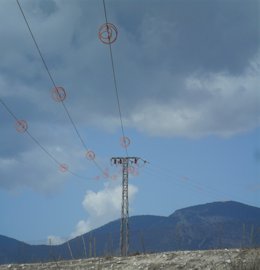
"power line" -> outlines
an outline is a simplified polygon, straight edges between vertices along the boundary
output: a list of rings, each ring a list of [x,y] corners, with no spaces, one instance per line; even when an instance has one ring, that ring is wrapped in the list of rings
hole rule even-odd
[[[25,22],[28,29],[31,37],[46,71],[51,82],[56,90],[56,93],[59,101],[61,102],[70,122],[72,125],[78,138],[86,151],[88,151],[88,148],[79,131],[66,105],[63,98],[58,90],[58,88],[53,77],[47,64],[44,58],[43,54],[37,41],[34,35],[30,25],[24,12],[19,0],[16,0],[17,4]],[[122,143],[125,147],[126,155],[128,156],[127,146],[125,140],[128,139],[125,135],[121,106],[119,96],[118,85],[117,81],[113,55],[111,43],[109,43],[109,51],[111,62],[112,71],[116,97],[119,115],[121,127],[122,137],[124,141]],[[44,149],[37,139],[35,139],[28,131],[28,134],[35,143],[47,154],[57,163],[59,164],[51,154],[45,151],[47,149]],[[91,159],[97,168],[104,174],[104,170],[98,163],[95,159]],[[103,0],[104,12],[105,14],[106,24],[108,24],[107,13],[105,3],[105,1]],[[8,109],[8,107],[5,108]]]
[[[31,140],[35,142],[35,144],[39,146],[44,153],[60,167],[64,164],[61,163],[40,143],[38,139],[37,139],[29,132],[27,128],[24,130],[31,139]],[[12,111],[8,106],[3,100],[4,99],[0,98],[0,102],[2,105],[10,115],[14,118],[16,122],[19,122],[20,120],[18,118]],[[85,180],[96,180],[95,177],[85,177],[78,174],[74,172],[67,168],[66,167],[66,171],[67,171],[72,175],[80,179]],[[102,173],[103,175],[104,173],[104,171],[100,165],[94,160],[93,161]]]
[[[213,198],[214,196],[214,200],[218,200],[220,199],[219,194],[217,195],[212,193],[208,191],[203,187],[202,186],[193,184],[191,181],[186,178],[185,179],[174,177],[174,176],[170,174],[166,174],[169,179],[168,183],[169,182],[173,182],[181,187],[181,186],[186,189],[187,186],[191,189],[196,192],[199,192],[203,194],[207,193],[207,194]],[[157,172],[151,168],[146,168],[143,172],[151,176],[155,176],[158,177],[158,172]],[[165,183],[165,180],[161,180],[161,181]],[[223,200],[223,195],[222,198]],[[162,176],[161,177],[162,179]]]
[[[53,161],[61,168],[64,164],[63,164],[56,159],[54,155],[53,155],[41,144],[39,140],[34,137],[28,130],[27,128],[23,131],[29,136],[31,140],[35,142],[36,145]],[[66,172],[67,171],[72,175],[82,180],[96,180],[95,177],[85,177],[78,174],[72,171],[68,168],[66,168]],[[20,121],[17,117],[7,105],[0,97],[0,102],[9,114],[18,122]],[[100,170],[104,171],[102,169],[100,166]],[[99,166],[98,164],[95,165]],[[96,162],[95,160],[94,162]]]
[[[30,33],[32,39],[38,52],[43,64],[52,83],[55,89],[57,89],[57,86],[51,73],[49,69],[41,51],[33,33],[23,10],[19,2],[19,0],[16,0],[17,3],[25,22],[28,29]],[[69,119],[77,135],[85,149],[86,150],[88,150],[88,148],[85,143],[78,130],[75,123],[72,118],[65,104],[62,99],[60,100]]]
[[[88,151],[88,148],[79,131],[67,107],[60,95],[59,91],[57,90],[58,88],[51,73],[45,60],[38,44],[34,35],[32,31],[29,23],[26,17],[21,5],[20,6],[19,0],[16,0],[17,4],[25,22],[28,29],[31,37],[37,50],[40,57],[48,75],[52,84],[57,91],[57,95],[60,97],[59,101],[61,102],[64,109],[69,119],[70,123],[71,123],[76,134],[79,139],[85,150],[86,151]],[[103,173],[103,170],[101,166],[94,160],[93,161],[94,163],[97,168]]]
[[[177,176],[174,172],[167,167],[168,168],[163,168],[160,166],[156,165],[153,163],[147,161],[147,163],[153,165],[154,169],[149,168],[152,171],[148,173],[157,174],[159,173],[157,171],[156,173],[156,168],[162,172],[163,172],[165,176],[172,177],[169,179],[179,184],[187,185],[191,188],[202,193],[206,193],[212,197],[212,198],[224,200],[228,200],[231,196],[222,191],[206,185],[202,184],[197,181],[195,181],[192,177],[185,175],[181,175]],[[238,199],[244,201],[249,204],[250,204],[250,202],[246,200],[239,197]]]
[[[111,63],[113,78],[114,85],[115,87],[115,91],[117,103],[118,111],[120,120],[121,130],[121,132],[124,139],[125,137],[125,132],[123,122],[122,113],[119,96],[118,86],[115,69],[113,53],[112,51],[112,47],[111,42],[106,43],[109,45],[109,52]],[[106,25],[108,25],[107,11],[106,9],[105,0],[103,0],[103,4],[104,12],[105,17]],[[127,147],[124,147],[126,152],[126,156],[128,157],[128,152]],[[109,37],[109,32],[108,35]]]
[[[60,167],[63,165],[63,164],[56,159],[54,155],[49,152],[40,142],[40,141],[29,132],[27,127],[25,128],[24,128],[23,132],[25,132],[29,137],[50,159]],[[0,102],[5,109],[18,124],[19,120],[18,118],[9,107],[3,100],[4,99],[0,98]],[[74,176],[78,178],[85,179],[85,180],[88,178],[79,175],[67,168],[66,171],[67,171]]]
[[[18,119],[15,115],[6,104],[0,97],[0,102],[10,115],[17,121],[18,121]]]

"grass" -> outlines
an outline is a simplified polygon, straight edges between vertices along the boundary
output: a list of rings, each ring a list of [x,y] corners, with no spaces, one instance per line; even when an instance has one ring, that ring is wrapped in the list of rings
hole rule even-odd
[[[256,257],[251,260],[244,263],[239,263],[241,264],[235,263],[231,264],[231,269],[234,270],[260,270],[260,258],[258,258]]]

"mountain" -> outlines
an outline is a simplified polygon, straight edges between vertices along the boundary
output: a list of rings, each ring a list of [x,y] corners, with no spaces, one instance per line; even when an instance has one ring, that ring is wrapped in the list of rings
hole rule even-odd
[[[52,259],[52,247],[45,245],[39,245],[35,246],[31,245],[25,243],[5,236],[0,235],[0,264],[14,263],[37,262],[40,260],[43,261],[47,261]]]
[[[165,224],[160,226],[165,228],[161,234],[161,241],[165,240],[164,246],[160,245],[158,249],[175,250],[183,250],[223,248],[250,247],[260,245],[260,208],[250,206],[236,202],[230,201],[225,202],[218,202],[190,207],[179,210],[169,216]]]
[[[2,264],[5,263],[9,263],[10,261],[10,259],[14,259],[17,261],[19,261],[19,252],[22,248],[24,245],[28,245],[24,243],[8,237],[0,235],[0,261]]]
[[[129,253],[162,252],[162,251],[207,249],[220,248],[260,247],[260,208],[247,205],[232,201],[226,202],[216,202],[184,208],[176,211],[168,217],[146,215],[142,216],[134,216],[129,219],[129,236],[130,240]],[[91,257],[96,256],[110,256],[119,254],[119,246],[120,220],[116,220],[81,236],[75,238],[61,245],[54,246],[40,245],[30,245],[4,236],[0,236],[0,263],[19,263],[54,260]]]

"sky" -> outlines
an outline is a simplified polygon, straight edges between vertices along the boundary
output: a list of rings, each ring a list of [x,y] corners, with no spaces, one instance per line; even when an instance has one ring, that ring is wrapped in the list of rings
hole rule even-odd
[[[260,84],[260,46],[259,42],[260,18],[260,0],[105,0],[108,21],[116,26],[118,33],[116,41],[111,44],[124,132],[129,139],[128,155],[143,158],[129,176],[130,216],[146,214],[168,216],[178,209],[194,205],[218,201],[232,200],[260,207],[260,96],[258,88]],[[53,100],[53,86],[17,4],[15,0],[0,0],[0,120],[0,234],[33,244],[48,243],[48,239],[57,244],[98,227],[120,217],[121,211],[121,177],[120,166],[111,166],[110,157],[126,157],[126,150],[120,143],[122,133],[111,64],[109,45],[102,43],[98,37],[99,28],[106,22],[102,0],[19,0],[22,8],[55,84],[65,90],[66,97],[63,103]],[[17,132],[15,118],[26,121],[29,132]],[[86,156],[86,150],[94,152],[95,160],[89,160]],[[60,164],[68,165],[68,171],[61,172]],[[67,114],[66,108],[77,130],[78,135]]]

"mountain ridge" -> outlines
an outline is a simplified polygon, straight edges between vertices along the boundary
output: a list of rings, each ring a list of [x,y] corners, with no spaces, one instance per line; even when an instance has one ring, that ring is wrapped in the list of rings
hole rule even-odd
[[[129,218],[130,229],[129,233],[130,241],[129,252],[132,253],[162,252],[166,251],[223,248],[253,247],[260,246],[260,208],[233,201],[228,201],[224,202],[215,202],[187,207],[177,210],[168,216],[143,215],[135,216]],[[0,237],[0,264],[17,262],[19,263],[45,261],[57,259],[62,259],[83,258],[97,256],[110,256],[119,254],[119,247],[120,219],[117,219],[89,232],[68,241],[60,245],[53,246],[41,245],[30,245],[4,236]]]

